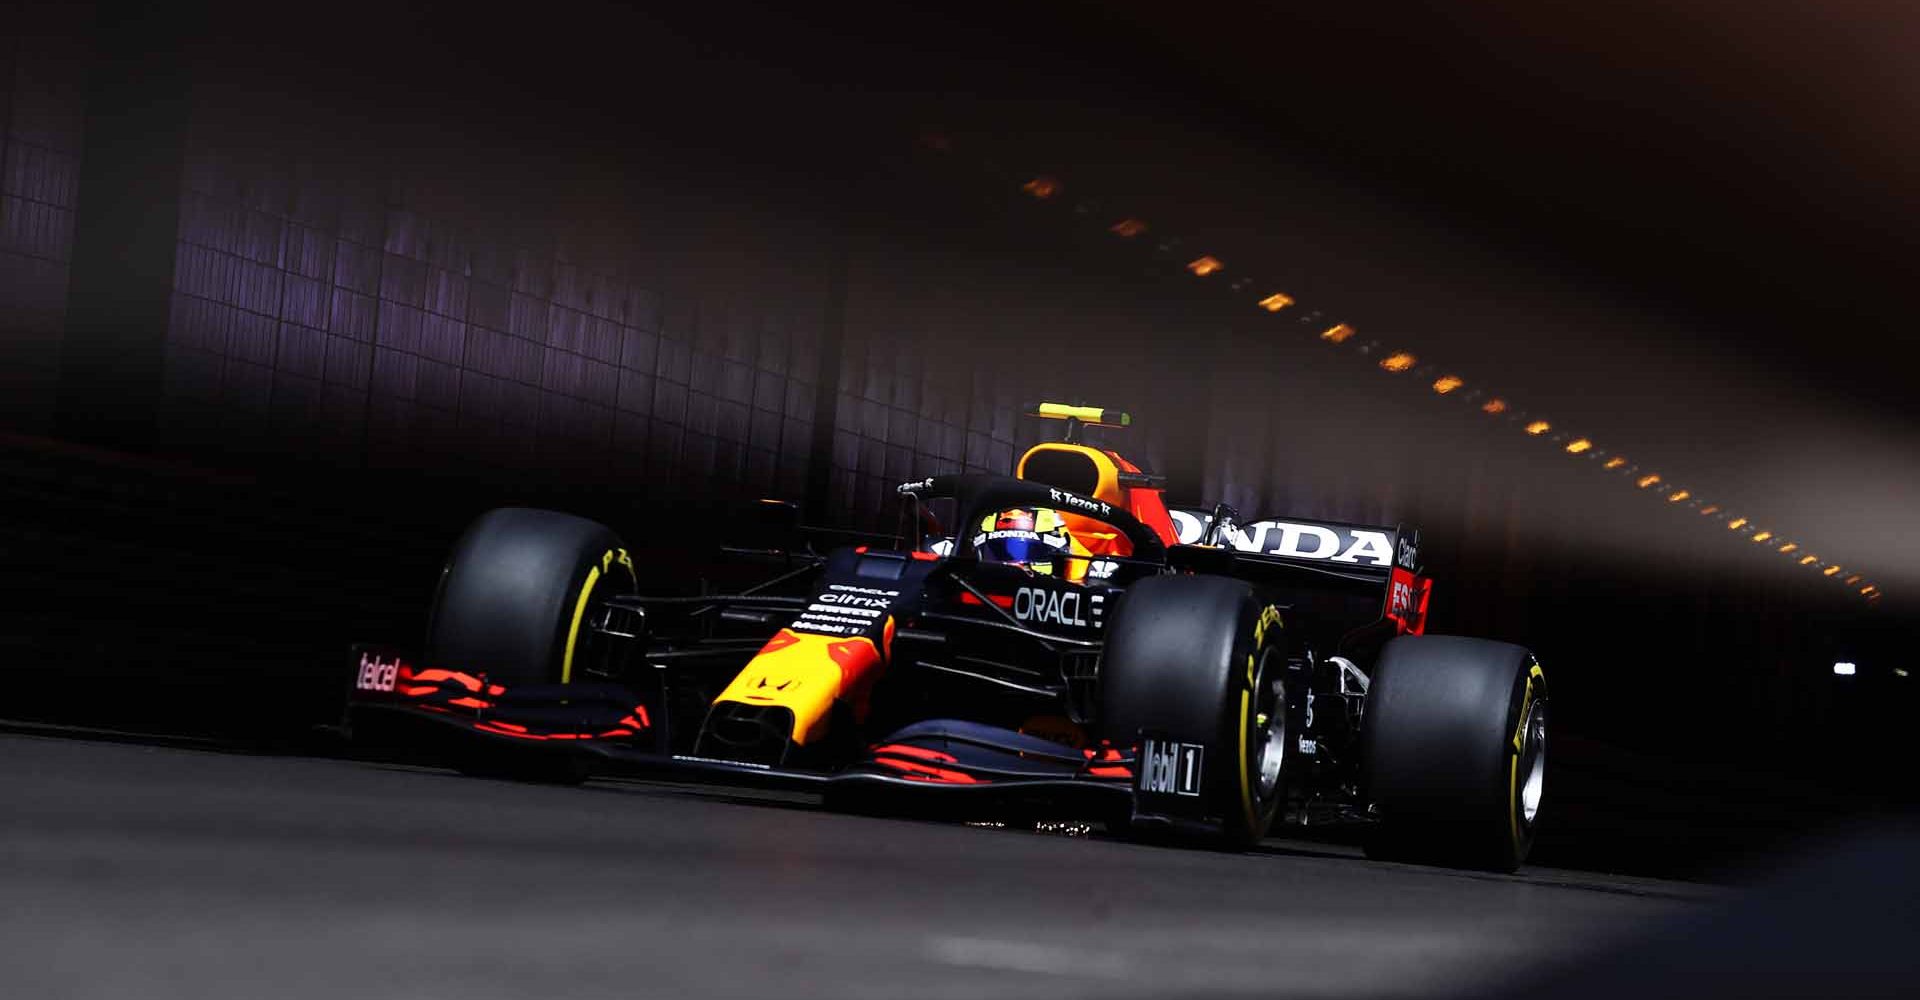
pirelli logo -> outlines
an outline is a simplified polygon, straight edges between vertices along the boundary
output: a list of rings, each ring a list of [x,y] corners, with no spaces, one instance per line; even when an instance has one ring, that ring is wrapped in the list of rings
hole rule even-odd
[[[1143,741],[1140,758],[1138,790],[1142,793],[1195,797],[1200,795],[1203,770],[1204,746],[1196,744],[1171,742],[1149,738]]]

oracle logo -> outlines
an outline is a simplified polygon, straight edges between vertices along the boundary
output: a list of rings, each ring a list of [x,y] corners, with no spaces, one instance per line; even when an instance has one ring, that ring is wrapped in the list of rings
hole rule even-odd
[[[1015,594],[1013,612],[1020,620],[1047,622],[1064,625],[1086,626],[1090,623],[1081,614],[1081,594],[1073,591],[1052,591],[1044,588],[1029,587],[1018,589]]]

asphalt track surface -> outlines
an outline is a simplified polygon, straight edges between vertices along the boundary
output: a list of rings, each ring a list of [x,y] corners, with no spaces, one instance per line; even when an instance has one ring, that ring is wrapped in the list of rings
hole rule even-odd
[[[1539,869],[1508,877],[1369,862],[1339,848],[1275,841],[1250,855],[1169,849],[1107,839],[826,813],[806,799],[621,781],[568,789],[467,778],[435,770],[343,760],[241,754],[38,736],[0,735],[0,995],[25,998],[657,997],[929,997],[1420,996],[1479,995],[1710,908],[1721,892],[1693,885]]]

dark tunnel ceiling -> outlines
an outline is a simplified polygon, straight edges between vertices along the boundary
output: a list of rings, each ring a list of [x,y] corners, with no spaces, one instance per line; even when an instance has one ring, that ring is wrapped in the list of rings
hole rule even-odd
[[[1910,374],[1895,364],[1916,311],[1909,280],[1920,229],[1920,137],[1909,126],[1920,106],[1910,55],[1920,38],[1920,8],[1892,3],[1798,4],[1639,0],[1600,5],[1538,5],[1467,0],[1447,3],[1251,4],[1060,4],[1046,16],[1011,10],[946,23],[951,38],[986,23],[980,45],[952,42],[934,50],[964,61],[991,50],[1051,68],[1056,92],[1009,97],[1064,97],[1094,111],[1143,106],[1305,163],[1486,233],[1488,241],[1550,261],[1625,298],[1698,317],[1698,336],[1816,386],[1842,406],[1875,406],[1910,427],[1917,417]],[[903,48],[885,23],[865,26],[877,48]],[[917,73],[898,58],[901,79]]]
[[[1871,406],[1912,429],[1914,378],[1901,360],[1913,314],[1911,279],[1920,212],[1912,121],[1920,88],[1910,71],[1920,9],[1894,4],[1631,2],[1603,5],[1444,4],[1379,17],[1367,4],[1318,6],[1304,35],[1341,42],[1299,45],[1282,87],[1259,56],[1289,32],[1289,16],[1256,10],[1160,26],[1160,39],[1180,64],[1218,80],[1223,90],[1274,121],[1287,121],[1328,159],[1483,214],[1575,272],[1606,276],[1614,294],[1692,313],[1702,338],[1724,353],[1788,373],[1839,408]],[[1325,88],[1340,95],[1325,102],[1292,98]]]
[[[1643,0],[1569,8],[1483,1],[1317,5],[1092,3],[847,6],[798,11],[730,1],[634,11],[625,5],[556,0],[533,18],[477,18],[469,5],[385,5],[359,13],[350,1],[324,22],[215,1],[205,36],[234,40],[276,64],[290,51],[364,81],[413,75],[392,103],[492,89],[485,113],[500,117],[613,114],[659,100],[653,66],[684,57],[703,68],[665,82],[712,101],[803,109],[824,131],[879,113],[998,112],[1067,134],[1095,131],[1070,120],[1036,118],[1063,108],[1171,120],[1312,167],[1638,303],[1697,318],[1694,336],[1831,394],[1837,407],[1871,407],[1907,429],[1920,422],[1906,366],[1894,364],[1919,309],[1908,286],[1920,225],[1920,135],[1911,130],[1920,96],[1907,56],[1920,41],[1920,7],[1846,0],[1812,7],[1774,0],[1733,3]],[[750,135],[768,124],[748,119],[709,126]]]
[[[551,125],[632,122],[666,136],[674,111],[722,150],[786,128],[848,139],[877,119],[949,118],[994,136],[1009,153],[1088,170],[1200,237],[1209,233],[1259,259],[1264,225],[1285,226],[1289,201],[1272,177],[1319,185],[1313,235],[1325,256],[1444,296],[1452,262],[1422,258],[1418,240],[1396,247],[1396,217],[1455,241],[1462,254],[1525,264],[1513,286],[1463,279],[1461,298],[1497,312],[1576,287],[1604,322],[1567,314],[1552,337],[1498,323],[1428,323],[1370,299],[1360,278],[1333,305],[1413,331],[1410,344],[1555,395],[1598,441],[1659,441],[1710,483],[1898,586],[1900,565],[1920,565],[1920,544],[1898,540],[1920,484],[1920,426],[1906,341],[1917,311],[1908,280],[1920,217],[1913,181],[1919,87],[1904,58],[1920,35],[1920,8],[1847,1],[1810,7],[1769,0],[1741,4],[1636,0],[1578,8],[1461,0],[1327,5],[975,4],[943,10],[843,6],[802,12],[728,3],[662,7],[640,15],[620,5],[561,1],[513,21],[473,17],[471,8],[394,8],[270,26],[256,8],[211,11],[207,42],[255,32],[245,50],[279,67],[348,63],[341,87],[406,86],[382,96],[430,112],[441,97],[467,102],[468,121],[550,119]],[[1168,123],[1197,137],[1190,149],[1132,140],[1114,121]]]

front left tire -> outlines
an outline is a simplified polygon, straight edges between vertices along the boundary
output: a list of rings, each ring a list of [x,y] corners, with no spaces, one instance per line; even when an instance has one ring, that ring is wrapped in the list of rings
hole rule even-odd
[[[636,588],[633,564],[618,536],[592,520],[558,512],[524,508],[499,508],[477,517],[457,542],[445,566],[430,619],[426,653],[427,665],[486,674],[493,682],[503,684],[562,684],[575,682],[593,660],[595,639],[587,625],[592,605],[612,593],[632,593]]]
[[[595,605],[609,595],[636,591],[633,563],[618,537],[602,524],[556,511],[504,507],[483,514],[461,536],[445,565],[429,622],[425,665],[485,676],[488,682],[505,686],[576,683],[599,660],[599,638],[588,625]],[[468,775],[574,785],[590,776],[584,757],[561,748],[499,744],[489,740],[462,748],[454,765]]]
[[[1289,737],[1283,679],[1286,667],[1278,611],[1259,602],[1249,584],[1224,577],[1169,575],[1140,580],[1126,592],[1107,637],[1101,663],[1099,704],[1102,732],[1115,745],[1136,747],[1136,768],[1159,767],[1154,778],[1136,778],[1136,805],[1121,828],[1140,835],[1159,828],[1212,827],[1226,847],[1243,850],[1264,838],[1283,802]],[[1153,786],[1167,779],[1165,764],[1147,760],[1143,740],[1171,750],[1174,771],[1164,793]]]

